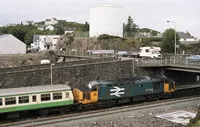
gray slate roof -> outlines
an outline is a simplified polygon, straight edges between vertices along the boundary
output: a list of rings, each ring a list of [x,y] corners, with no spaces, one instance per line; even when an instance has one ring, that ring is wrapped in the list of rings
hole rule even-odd
[[[194,38],[194,37],[187,34],[183,32],[177,32],[177,34],[178,34],[180,38],[187,39]]]
[[[37,93],[45,92],[50,91],[48,92],[53,91],[67,90],[71,90],[71,87],[67,85],[62,84],[60,85],[52,85],[36,86],[28,87],[14,88],[4,89],[0,89],[0,96],[3,96],[16,95],[24,94]]]

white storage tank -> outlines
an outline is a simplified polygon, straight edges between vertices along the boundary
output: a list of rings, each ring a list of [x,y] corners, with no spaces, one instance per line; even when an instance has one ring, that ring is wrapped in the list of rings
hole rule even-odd
[[[102,34],[108,34],[110,35],[123,37],[123,8],[118,6],[110,5],[105,5],[101,6],[98,6],[90,8],[90,37],[97,37]]]

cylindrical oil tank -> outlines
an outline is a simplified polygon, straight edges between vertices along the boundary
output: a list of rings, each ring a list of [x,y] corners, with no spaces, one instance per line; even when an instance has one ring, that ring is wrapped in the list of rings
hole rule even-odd
[[[104,5],[102,6],[97,6],[90,8],[90,37],[98,37],[99,35],[106,34],[115,36],[119,36],[122,37],[123,35],[123,8],[115,5]]]

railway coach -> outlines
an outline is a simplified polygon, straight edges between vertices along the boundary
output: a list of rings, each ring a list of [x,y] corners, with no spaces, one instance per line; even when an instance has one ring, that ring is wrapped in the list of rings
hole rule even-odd
[[[98,80],[89,82],[84,88],[74,88],[73,91],[75,101],[82,105],[82,106],[88,104],[93,104],[100,103],[106,105],[116,104],[130,102],[134,101],[143,100],[157,99],[170,97],[171,95],[175,90],[175,82],[164,77],[154,78],[147,77],[145,76],[141,76],[143,77],[138,77],[130,78],[115,80]]]
[[[68,108],[74,104],[74,99],[72,91],[70,86],[66,85],[45,85],[47,86],[42,86],[24,87],[18,88],[4,89],[0,89],[0,115],[5,117],[8,118],[15,118],[19,117],[24,113],[31,110],[37,110],[39,114],[43,115],[47,115],[49,110],[57,110],[64,111],[60,109],[67,108]]]

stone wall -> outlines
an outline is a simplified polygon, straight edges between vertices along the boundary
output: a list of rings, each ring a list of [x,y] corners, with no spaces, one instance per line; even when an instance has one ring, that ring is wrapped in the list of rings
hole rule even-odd
[[[92,63],[79,65],[75,65],[58,67],[53,67],[53,84],[59,84],[69,82],[69,83],[72,87],[77,86],[81,86],[85,85],[88,81],[100,79],[114,79],[132,77],[133,73],[133,64],[132,60],[128,60],[126,61],[118,61],[108,62]],[[38,69],[26,70],[9,73],[9,72],[4,73],[0,74],[0,88],[6,88],[23,87],[32,86],[45,85],[50,84],[51,78],[50,72],[50,68],[40,68]]]

